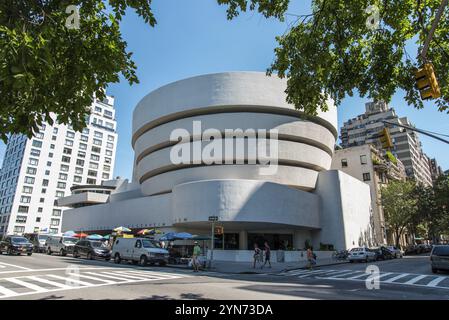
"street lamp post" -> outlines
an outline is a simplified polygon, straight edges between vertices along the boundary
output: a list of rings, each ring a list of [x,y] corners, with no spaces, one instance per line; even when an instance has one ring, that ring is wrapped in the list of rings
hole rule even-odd
[[[215,222],[219,221],[218,220],[218,216],[209,216],[208,220],[212,223],[211,236],[211,253],[209,263],[209,269],[213,268],[212,267],[213,255],[214,246]]]

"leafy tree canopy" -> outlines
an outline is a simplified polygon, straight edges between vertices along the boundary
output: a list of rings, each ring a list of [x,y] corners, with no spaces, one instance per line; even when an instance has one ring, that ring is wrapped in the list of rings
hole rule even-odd
[[[132,53],[127,51],[119,26],[126,9],[133,9],[150,26],[155,26],[156,20],[151,9],[152,0],[1,0],[0,5],[0,138],[6,140],[9,133],[21,133],[31,136],[43,121],[52,123],[51,112],[56,113],[58,122],[72,124],[75,130],[83,128],[94,95],[100,99],[104,98],[104,90],[109,83],[119,82],[120,73],[130,84],[137,83],[136,66],[132,59]],[[356,88],[361,95],[372,99],[389,101],[398,88],[405,89],[405,101],[418,108],[424,107],[414,86],[414,68],[422,63],[416,52],[407,54],[405,47],[409,41],[422,45],[441,0],[403,0],[391,1],[369,0],[348,1],[344,0],[312,0],[310,14],[298,17],[297,23],[285,34],[277,38],[279,45],[275,50],[275,61],[268,70],[288,79],[287,96],[290,103],[310,114],[315,114],[318,109],[327,110],[326,100],[332,97],[338,106],[346,95],[351,96]],[[449,14],[447,9],[438,26],[428,56],[434,65],[443,96],[435,102],[440,111],[448,110],[449,92]],[[291,0],[217,0],[218,4],[227,6],[227,18],[232,19],[242,11],[256,10],[267,18],[272,17],[283,20]],[[73,17],[74,11],[66,11],[70,5],[76,5],[79,11],[79,28],[67,28],[67,19]],[[379,10],[379,26],[375,14],[369,5],[375,5]]]
[[[350,1],[344,0],[313,0],[310,14],[298,16],[296,23],[283,35],[276,38],[279,45],[275,50],[275,60],[267,73],[277,72],[280,76],[288,79],[288,101],[307,113],[315,114],[318,109],[327,110],[326,100],[331,97],[338,106],[345,96],[352,96],[356,88],[361,96],[376,100],[390,101],[397,89],[404,89],[407,103],[417,108],[423,107],[419,92],[415,87],[414,70],[424,62],[417,52],[406,52],[406,44],[416,43],[419,48],[423,45],[435,15],[442,0],[397,0],[393,1],[365,0]],[[435,101],[440,111],[449,111],[449,13],[449,8],[446,8],[436,30],[434,37],[427,55],[428,60],[432,61],[441,89],[442,96]],[[219,3],[229,4],[228,17],[232,18],[238,15],[238,10],[246,11],[248,4],[252,10],[256,8],[267,17],[274,17],[282,19],[287,11],[289,1],[283,0],[218,0]]]

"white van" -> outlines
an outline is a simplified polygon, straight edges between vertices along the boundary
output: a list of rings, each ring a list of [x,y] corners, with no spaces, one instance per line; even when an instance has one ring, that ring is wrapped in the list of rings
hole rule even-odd
[[[169,252],[161,247],[157,241],[152,240],[145,238],[117,238],[112,248],[112,256],[115,263],[120,263],[123,259],[134,263],[138,263],[143,266],[144,266],[148,263],[152,264],[157,263],[160,265],[168,264]]]
[[[48,237],[46,241],[45,246],[47,250],[47,254],[50,255],[53,253],[58,253],[62,256],[66,256],[68,252],[69,253],[72,254],[74,245],[79,241],[79,239],[74,237],[70,237],[57,235],[53,235]]]

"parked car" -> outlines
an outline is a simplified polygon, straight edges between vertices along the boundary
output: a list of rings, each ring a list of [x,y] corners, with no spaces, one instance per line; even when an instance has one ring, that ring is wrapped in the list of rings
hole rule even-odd
[[[419,253],[417,251],[417,246],[413,245],[409,245],[407,246],[406,247],[404,251],[404,255],[411,255]]]
[[[30,233],[28,234],[24,234],[25,239],[26,238],[33,244],[34,248],[34,252],[39,253],[43,253],[47,252],[46,241],[50,235],[46,234]]]
[[[3,239],[0,243],[0,254],[4,254],[2,253],[5,252],[10,255],[15,254],[20,255],[23,253],[29,255],[27,256],[31,256],[33,251],[33,245],[25,237],[17,236],[7,236],[7,237]]]
[[[430,255],[431,267],[433,273],[437,273],[440,270],[449,270],[449,245],[434,245]]]
[[[46,246],[48,255],[52,255],[53,253],[57,253],[61,255],[61,256],[65,256],[69,253],[70,255],[73,251],[73,248],[75,244],[79,239],[72,237],[62,236],[56,235],[52,235],[47,238],[45,246]]]
[[[385,247],[381,247],[369,249],[372,250],[375,254],[375,256],[377,261],[382,260],[387,260],[395,258],[395,256],[390,250]]]
[[[395,258],[401,258],[403,257],[403,253],[400,249],[395,246],[387,246],[386,248],[393,253]]]
[[[148,263],[152,264],[157,263],[160,265],[164,265],[168,263],[169,253],[166,249],[162,249],[159,242],[145,238],[117,238],[112,249],[112,254],[115,263],[119,263],[123,260],[130,261],[134,263],[138,263],[143,266],[147,265]]]
[[[357,247],[359,248],[354,248],[349,251],[348,261],[352,263],[356,261],[364,261],[366,262],[371,261],[375,261],[376,259],[376,253],[365,247]]]
[[[111,259],[111,251],[101,241],[87,240],[79,240],[75,245],[73,249],[73,257],[77,258],[80,257],[84,257],[90,260],[99,258],[108,261]]]

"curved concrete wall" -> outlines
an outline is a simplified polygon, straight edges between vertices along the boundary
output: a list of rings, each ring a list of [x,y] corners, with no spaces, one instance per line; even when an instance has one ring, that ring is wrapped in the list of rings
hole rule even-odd
[[[275,76],[269,77],[259,72],[229,72],[199,76],[178,81],[155,90],[141,100],[133,112],[133,145],[135,153],[134,177],[142,186],[142,194],[149,195],[172,191],[176,184],[206,179],[220,179],[227,178],[264,180],[287,185],[306,190],[315,189],[317,173],[330,168],[332,154],[336,138],[337,126],[336,108],[329,101],[329,112],[319,112],[317,116],[306,116],[287,103],[285,93],[286,81]],[[193,121],[201,121],[201,130],[216,129],[223,134],[226,129],[278,130],[279,148],[279,169],[275,174],[268,176],[260,175],[261,165],[247,164],[205,166],[178,164],[173,164],[170,158],[170,149],[176,143],[170,141],[171,132],[176,129],[185,129],[191,141],[201,140],[201,136],[193,134]],[[233,161],[242,160],[233,153]],[[246,147],[245,154],[249,154]]]
[[[207,222],[209,216],[214,215],[218,216],[220,223],[226,225],[227,222],[239,222],[242,229],[252,226],[256,228],[262,226],[267,227],[267,223],[279,225],[283,225],[312,228],[320,228],[319,217],[319,196],[277,184],[268,182],[249,180],[207,180],[177,185],[173,190],[172,201],[172,210],[174,222],[179,225],[193,223]],[[235,223],[234,230],[239,227]]]

